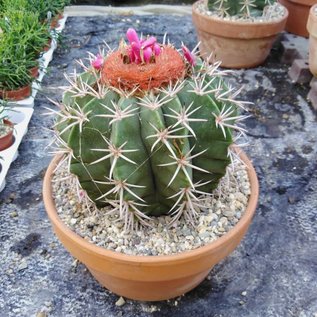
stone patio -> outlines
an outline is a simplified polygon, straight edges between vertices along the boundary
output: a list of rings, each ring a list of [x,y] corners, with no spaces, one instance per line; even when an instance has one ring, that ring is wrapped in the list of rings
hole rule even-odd
[[[145,316],[202,317],[271,317],[276,316],[317,317],[317,139],[316,112],[306,100],[310,85],[293,84],[288,76],[288,66],[280,63],[281,47],[277,42],[269,58],[263,66],[249,70],[241,70],[230,76],[232,82],[245,85],[243,98],[255,102],[250,111],[252,115],[247,121],[251,146],[245,150],[253,160],[260,181],[261,191],[259,205],[253,222],[247,235],[240,246],[232,255],[215,267],[209,277],[199,287],[182,297],[174,300],[154,303],[146,303],[127,300],[123,306],[116,306],[118,297],[100,286],[85,268],[68,254],[54,235],[47,217],[41,197],[42,179],[51,158],[46,148],[53,135],[46,129],[51,127],[53,119],[42,115],[47,111],[42,107],[52,107],[47,97],[57,100],[61,100],[61,92],[57,87],[67,85],[62,72],[71,73],[76,66],[75,59],[86,57],[87,50],[96,53],[104,40],[112,47],[116,47],[119,37],[123,36],[127,27],[134,27],[145,34],[155,34],[160,40],[167,31],[178,48],[183,40],[192,49],[197,40],[190,16],[162,15],[138,16],[70,17],[67,22],[62,43],[57,51],[43,82],[43,91],[37,96],[34,113],[28,131],[20,147],[20,154],[8,173],[6,189],[0,194],[0,260],[1,264],[0,289],[0,317],[20,316],[90,317],[141,317]]]

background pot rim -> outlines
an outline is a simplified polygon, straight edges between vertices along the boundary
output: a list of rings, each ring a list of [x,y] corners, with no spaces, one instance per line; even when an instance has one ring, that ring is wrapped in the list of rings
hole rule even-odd
[[[213,22],[216,22],[220,24],[232,25],[234,27],[238,26],[240,27],[261,26],[275,25],[280,23],[287,19],[289,14],[287,8],[281,4],[284,8],[285,11],[283,17],[280,18],[272,21],[260,22],[255,22],[239,21],[223,20],[225,19],[216,18],[211,16],[205,15],[201,13],[196,9],[196,5],[200,2],[202,2],[202,0],[198,0],[192,5],[192,9],[193,13],[205,18],[205,19],[209,20]]]
[[[198,258],[211,251],[219,249],[225,244],[249,223],[253,217],[258,202],[259,192],[259,185],[256,172],[251,162],[243,151],[239,149],[240,158],[248,165],[248,174],[250,181],[251,189],[251,193],[247,207],[243,215],[236,225],[224,235],[216,240],[196,249],[169,255],[146,256],[140,255],[129,255],[113,251],[96,245],[87,241],[69,228],[59,217],[56,210],[55,203],[52,196],[52,190],[51,181],[54,170],[57,164],[61,159],[63,155],[56,155],[51,162],[45,174],[43,185],[43,200],[48,215],[53,225],[63,232],[76,244],[90,253],[95,253],[96,255],[124,263],[128,263],[138,265],[156,265],[154,264],[168,265],[172,262],[183,262],[187,259]]]
[[[307,22],[307,29],[310,35],[310,36],[317,37],[317,14],[314,13],[314,10],[317,9],[317,3],[311,7],[309,12],[309,16]]]
[[[296,5],[303,6],[307,6],[309,7],[315,4],[315,2],[314,2],[315,0],[303,0],[305,1],[301,0],[283,0],[289,2],[290,2]]]
[[[12,90],[5,88],[0,88],[0,93],[5,94],[11,93],[18,94],[22,92],[27,91],[30,89],[31,89],[32,82],[30,82],[30,83],[24,86],[20,87],[17,88]]]

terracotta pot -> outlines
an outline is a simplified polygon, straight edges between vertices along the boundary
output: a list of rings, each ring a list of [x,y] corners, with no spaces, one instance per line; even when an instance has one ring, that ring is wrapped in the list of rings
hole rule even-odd
[[[48,45],[44,46],[43,51],[46,52],[50,49],[52,41],[52,39],[49,39],[47,44]]]
[[[253,217],[258,200],[259,190],[257,175],[251,163],[243,152],[241,157],[248,167],[248,172],[251,184],[251,194],[246,211],[237,225],[226,234],[214,242],[200,248],[175,255],[149,256],[132,256],[108,250],[88,242],[67,227],[58,216],[52,194],[51,184],[53,171],[62,156],[56,156],[52,161],[49,166],[44,179],[43,192],[44,203],[55,232],[64,246],[73,256],[86,265],[94,277],[104,286],[116,294],[132,299],[148,301],[157,301],[176,297],[189,291],[194,288],[204,280],[214,265],[223,259],[235,249],[245,234]]]
[[[310,10],[309,16],[307,24],[307,28],[309,32],[309,66],[310,70],[315,77],[317,77],[317,4],[316,3]]]
[[[51,23],[50,25],[51,29],[56,28],[59,26],[59,20],[63,18],[63,14],[61,13],[59,13],[59,14],[52,18]]]
[[[289,17],[288,17],[285,29],[289,32],[298,35],[305,37],[309,36],[306,26],[309,14],[310,7],[316,3],[316,0],[279,0],[279,2],[287,8],[289,12]]]
[[[8,100],[18,101],[26,98],[30,96],[31,94],[31,85],[30,85],[14,90],[0,90],[0,98]]]
[[[277,36],[284,28],[288,14],[286,10],[284,17],[276,21],[264,23],[255,22],[228,21],[201,14],[197,9],[198,0],[193,6],[193,21],[196,28],[200,43],[200,52],[203,58],[208,58],[212,52],[214,61],[222,61],[221,66],[227,68],[249,68],[257,66],[263,63],[269,54],[272,47],[273,43]]]
[[[12,122],[6,119],[4,119],[4,124],[10,126],[11,128],[10,132],[6,135],[2,137],[0,137],[0,151],[2,151],[8,148],[12,145],[14,140],[13,137],[13,128],[14,126]]]
[[[39,74],[39,68],[40,67],[36,66],[30,69],[29,70],[30,76],[33,78],[37,78]]]

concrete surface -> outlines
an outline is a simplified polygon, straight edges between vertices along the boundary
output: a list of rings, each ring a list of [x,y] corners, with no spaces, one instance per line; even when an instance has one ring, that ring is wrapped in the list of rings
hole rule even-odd
[[[192,10],[191,6],[174,5],[170,5],[148,4],[150,5],[138,6],[125,6],[121,7],[103,6],[84,5],[78,6],[67,6],[64,12],[70,16],[102,16],[106,14],[113,15],[123,15],[127,16],[136,15],[143,15],[164,14],[183,15],[187,15],[191,14]]]

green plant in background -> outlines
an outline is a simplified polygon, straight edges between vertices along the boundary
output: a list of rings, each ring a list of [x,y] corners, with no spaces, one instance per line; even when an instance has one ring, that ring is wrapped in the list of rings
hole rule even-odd
[[[0,90],[14,90],[29,85],[33,80],[30,75],[31,69],[39,66],[39,58],[42,53],[44,48],[48,45],[54,34],[50,27],[51,19],[61,13],[69,1],[65,0],[0,0]]]
[[[22,10],[38,14],[39,19],[41,22],[45,21],[48,17],[49,11],[52,17],[54,17],[61,13],[64,9],[70,2],[69,0],[2,0],[0,3],[0,12],[5,12],[9,10]]]
[[[32,79],[29,70],[25,64],[24,60],[15,60],[13,63],[11,58],[6,60],[3,60],[0,69],[0,90],[15,90],[19,88],[24,87],[32,83]]]
[[[214,11],[218,12],[222,16],[230,16],[249,17],[247,18],[253,17],[262,16],[265,8],[269,5],[271,5],[277,1],[275,0],[219,0],[207,0],[209,11]]]
[[[1,0],[0,3],[0,11],[1,15],[9,10],[15,11],[16,10],[24,10],[29,11],[29,9],[28,0]]]
[[[183,46],[184,58],[172,45],[158,44],[154,37],[139,39],[134,29],[129,29],[127,34],[130,45],[121,44],[118,51],[109,53],[106,57],[99,53],[91,62],[92,67],[86,67],[82,62],[85,72],[72,78],[67,77],[72,86],[65,92],[59,112],[52,111],[59,116],[55,126],[59,148],[58,152],[65,154],[63,162],[68,162],[70,172],[77,175],[80,188],[80,195],[86,195],[99,206],[111,205],[120,218],[125,220],[126,230],[134,227],[136,219],[145,225],[149,217],[170,214],[174,221],[184,215],[190,223],[199,213],[203,194],[209,195],[217,186],[220,180],[226,173],[228,165],[235,159],[236,155],[232,147],[233,141],[233,130],[243,134],[245,130],[236,124],[245,117],[237,115],[237,108],[245,103],[236,99],[238,93],[224,83],[218,63],[210,65],[199,61],[187,48]]]
[[[29,0],[29,6],[34,9],[31,9],[38,13],[41,21],[45,21],[48,17],[48,13],[50,12],[52,17],[58,16],[59,14],[63,12],[65,6],[67,6],[70,2],[70,0]]]
[[[34,67],[34,60],[27,60],[25,56],[25,51],[23,46],[19,45],[19,43],[13,43],[8,36],[0,36],[0,58],[1,62],[0,69],[0,90],[15,90],[21,87],[29,85],[32,81],[29,70],[32,67]]]
[[[25,58],[29,60],[36,60],[39,56],[39,54],[47,44],[51,36],[49,32],[48,27],[44,24],[40,23],[37,15],[39,14],[23,10],[14,10],[10,9],[4,12],[4,18],[0,20],[0,27],[3,32],[3,37],[5,38],[6,44],[10,46],[14,50],[24,49],[25,53]]]
[[[38,59],[41,52],[50,39],[50,35],[46,26],[40,23],[37,15],[38,14],[22,10],[14,10],[11,8],[3,13],[4,18],[0,20],[0,27],[2,31],[2,34],[0,38],[0,58],[1,62],[0,71],[0,89],[12,90],[29,85],[32,81],[30,74],[30,69],[39,65]]]
[[[7,47],[1,47],[0,50],[1,67],[0,68],[0,90],[15,90],[22,87],[29,85],[32,81],[30,74],[30,68],[34,67],[34,62],[28,61],[22,56],[17,56],[12,55],[12,51]],[[0,46],[6,43],[0,40]]]

